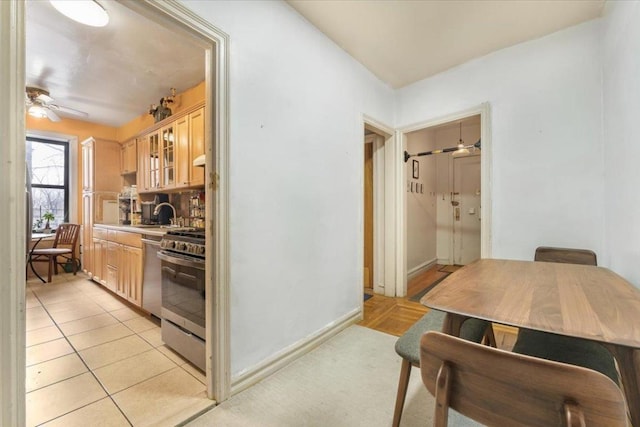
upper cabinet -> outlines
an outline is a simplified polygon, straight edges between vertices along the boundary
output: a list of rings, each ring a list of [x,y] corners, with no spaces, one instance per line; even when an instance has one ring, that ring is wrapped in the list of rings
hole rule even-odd
[[[148,192],[167,191],[204,186],[204,168],[193,168],[193,159],[204,152],[204,107],[200,107],[188,114],[181,115],[173,120],[167,119],[163,126],[152,130],[138,138],[138,163],[137,186],[139,192]]]
[[[120,187],[120,176],[121,146],[117,142],[101,140],[97,140],[92,137],[82,142],[82,174],[83,192],[88,192],[113,191],[118,192]]]
[[[203,106],[189,115],[190,119],[190,125],[189,129],[190,135],[190,145],[189,166],[190,172],[189,176],[190,184],[192,185],[204,186],[205,182],[204,173],[205,168],[193,166],[193,160],[199,156],[205,154],[205,121],[204,108]]]
[[[121,152],[121,165],[122,167],[121,174],[124,175],[138,172],[137,171],[137,143],[135,138],[131,140],[126,142],[122,145]]]

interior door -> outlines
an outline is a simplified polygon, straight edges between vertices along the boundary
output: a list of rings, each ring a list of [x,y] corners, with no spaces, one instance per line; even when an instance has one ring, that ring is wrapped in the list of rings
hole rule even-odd
[[[466,265],[480,258],[481,250],[481,226],[480,222],[481,206],[481,168],[480,155],[453,158],[453,193],[452,202],[453,224],[453,254],[454,264],[461,265]]]
[[[373,216],[373,143],[365,143],[364,156],[364,274],[363,280],[364,284],[364,288],[373,288],[373,270],[374,258],[373,237],[374,233]]]

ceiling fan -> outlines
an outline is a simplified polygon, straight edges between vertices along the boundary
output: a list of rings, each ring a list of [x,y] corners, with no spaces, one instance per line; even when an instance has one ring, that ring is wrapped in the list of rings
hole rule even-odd
[[[73,115],[86,118],[89,115],[85,112],[62,106],[53,103],[54,99],[50,97],[48,91],[37,87],[26,87],[26,103],[27,111],[31,116],[41,118],[45,118],[45,117],[54,122],[59,122],[61,119],[56,112]]]

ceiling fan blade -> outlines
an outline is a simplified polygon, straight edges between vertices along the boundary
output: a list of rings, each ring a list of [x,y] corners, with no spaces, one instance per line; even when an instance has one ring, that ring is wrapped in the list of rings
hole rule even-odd
[[[54,112],[50,109],[45,107],[44,110],[48,118],[53,122],[60,122],[61,120],[61,118]]]
[[[45,94],[41,93],[35,98],[35,99],[45,104],[47,104],[53,102],[53,98]]]
[[[89,117],[88,113],[78,110],[67,107],[62,106],[53,104],[49,104],[48,107],[59,111],[63,113],[74,115],[82,117]]]

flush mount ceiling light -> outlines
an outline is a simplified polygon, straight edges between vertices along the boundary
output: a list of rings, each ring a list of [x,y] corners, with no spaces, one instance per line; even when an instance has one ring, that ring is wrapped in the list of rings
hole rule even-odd
[[[107,25],[109,21],[109,17],[105,9],[95,0],[50,0],[50,2],[56,10],[73,20],[82,24],[95,27],[102,27]]]

